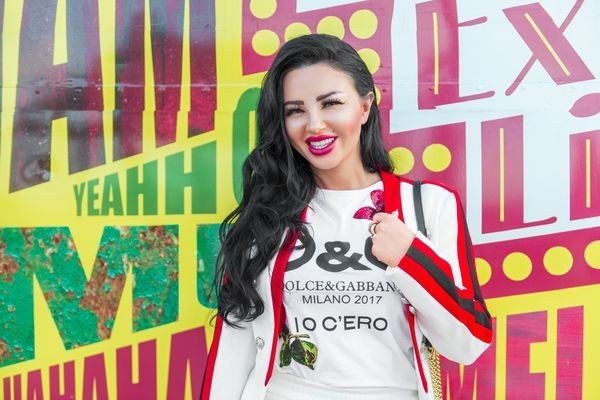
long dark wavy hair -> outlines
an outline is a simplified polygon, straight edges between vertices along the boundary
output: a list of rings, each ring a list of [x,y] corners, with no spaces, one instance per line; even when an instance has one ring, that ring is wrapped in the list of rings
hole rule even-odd
[[[256,280],[277,252],[286,230],[298,230],[303,234],[309,234],[299,218],[315,193],[315,181],[309,164],[289,143],[284,124],[283,81],[287,73],[295,69],[320,63],[325,64],[350,76],[359,95],[363,97],[375,92],[372,75],[356,51],[348,44],[334,36],[322,34],[311,34],[290,40],[281,47],[264,79],[256,113],[258,139],[256,147],[249,155],[243,165],[243,197],[238,207],[226,217],[220,228],[221,249],[217,261],[217,271],[215,282],[218,298],[218,312],[225,322],[233,326],[239,326],[239,321],[252,321],[264,312],[264,304],[256,289]],[[391,171],[390,161],[383,145],[377,103],[373,101],[367,122],[362,126],[360,140],[362,162],[368,172]]]

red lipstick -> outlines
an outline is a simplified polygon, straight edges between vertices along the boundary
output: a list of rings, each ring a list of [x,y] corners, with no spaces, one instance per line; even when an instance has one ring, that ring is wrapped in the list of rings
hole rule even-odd
[[[305,141],[311,154],[318,156],[326,155],[334,149],[337,137],[333,136],[323,135],[317,136],[312,136],[306,139]]]

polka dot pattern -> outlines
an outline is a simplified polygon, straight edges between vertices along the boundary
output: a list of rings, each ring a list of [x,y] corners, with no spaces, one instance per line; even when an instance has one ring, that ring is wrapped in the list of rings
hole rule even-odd
[[[312,33],[310,29],[306,24],[295,22],[286,27],[284,35],[285,41],[288,41],[292,39],[304,35]]]
[[[489,282],[492,276],[492,269],[489,263],[485,260],[481,258],[476,258],[475,261],[477,277],[480,284],[482,286]]]
[[[334,16],[327,16],[320,20],[317,26],[317,33],[324,34],[329,34],[338,37],[339,39],[343,39],[345,35],[345,29],[343,21],[339,18]]]
[[[389,151],[389,156],[393,166],[393,172],[398,175],[404,175],[409,173],[413,169],[415,162],[414,156],[410,150],[404,147],[396,147]]]
[[[585,249],[584,256],[585,260],[590,267],[596,269],[600,269],[600,240],[595,240],[587,245]]]
[[[255,33],[252,39],[252,46],[255,52],[260,55],[265,56],[269,56],[275,53],[278,49],[280,45],[280,41],[278,35],[274,32],[270,30],[261,30]]]
[[[547,250],[544,255],[543,259],[543,263],[546,269],[550,274],[559,276],[567,273],[572,268],[573,264],[573,257],[570,251],[566,248],[562,246],[556,246]]]
[[[371,10],[363,9],[357,11],[353,13],[349,20],[349,24],[350,32],[356,37],[360,39],[368,39],[372,37],[377,31],[378,19],[376,15]]]
[[[433,172],[441,172],[447,169],[451,163],[452,157],[450,150],[444,145],[437,143],[435,143],[428,146],[423,153],[423,163],[427,169]]]
[[[372,74],[376,73],[379,69],[381,65],[381,61],[378,53],[374,50],[370,48],[364,48],[359,50],[358,49],[358,53],[366,64],[368,69]]]
[[[376,86],[375,87],[375,99],[377,104],[379,105],[381,101],[381,93],[380,89]]]
[[[277,8],[277,4],[276,0],[251,0],[249,5],[251,13],[256,17],[260,19],[266,19],[271,17],[275,13]]]
[[[502,268],[506,276],[510,279],[514,281],[521,281],[526,279],[531,274],[533,265],[531,260],[528,255],[521,252],[513,252],[506,256],[502,264]]]

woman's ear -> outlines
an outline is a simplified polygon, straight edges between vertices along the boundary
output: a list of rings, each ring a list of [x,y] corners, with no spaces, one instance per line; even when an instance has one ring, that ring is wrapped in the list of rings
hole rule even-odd
[[[369,92],[363,97],[361,107],[362,107],[361,112],[361,124],[365,124],[367,121],[370,113],[370,109],[373,102],[375,98],[375,96],[373,92]]]

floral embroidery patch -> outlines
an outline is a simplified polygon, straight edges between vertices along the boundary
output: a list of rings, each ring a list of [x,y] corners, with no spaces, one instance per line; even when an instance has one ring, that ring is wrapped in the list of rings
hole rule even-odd
[[[379,212],[382,212],[384,208],[383,199],[383,190],[378,189],[371,192],[370,195],[374,207],[368,206],[362,207],[354,213],[353,218],[358,219],[366,219],[371,220],[373,217],[373,215]]]
[[[286,326],[284,326],[284,330],[280,333],[280,337],[284,339],[280,352],[280,367],[290,366],[292,360],[293,360],[313,370],[318,354],[318,349],[315,344],[306,340],[301,340],[304,338],[310,338],[309,334],[291,334]]]

